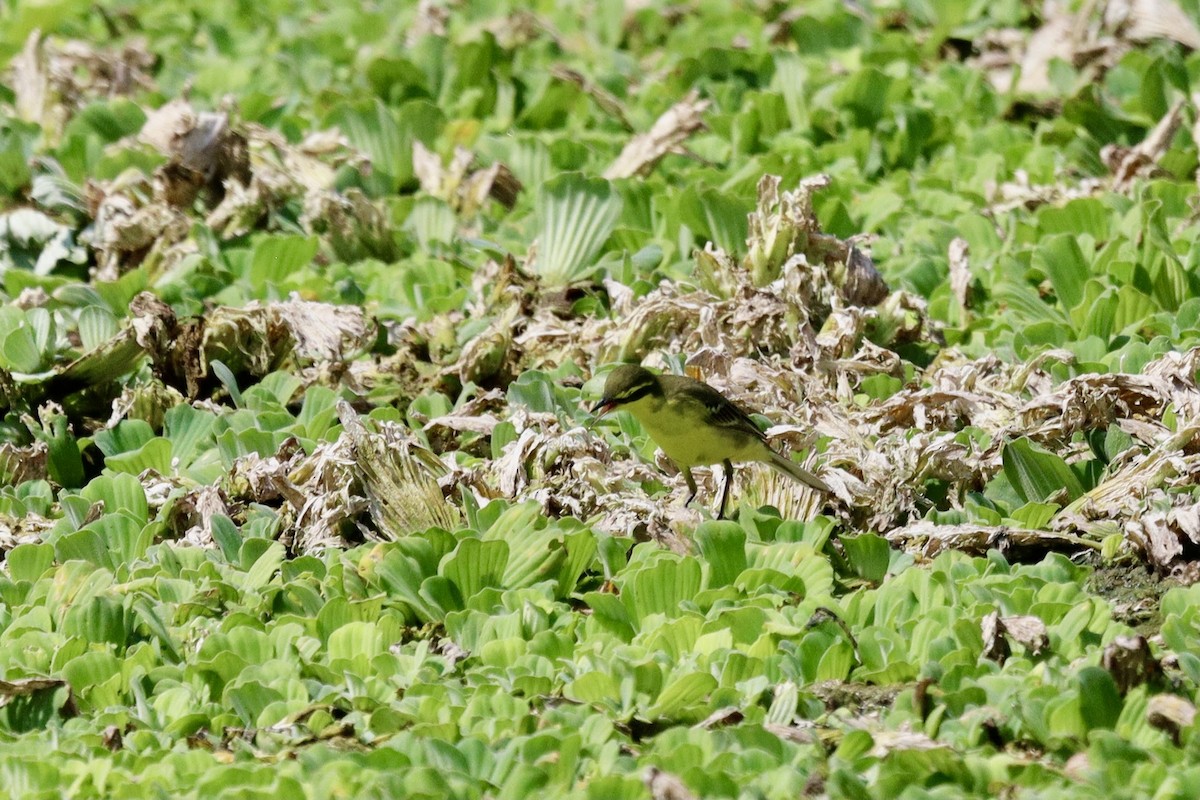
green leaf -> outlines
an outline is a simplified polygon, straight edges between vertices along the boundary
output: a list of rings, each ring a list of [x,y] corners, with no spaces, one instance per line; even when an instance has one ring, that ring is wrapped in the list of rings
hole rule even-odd
[[[37,343],[35,333],[29,325],[23,325],[4,336],[2,352],[6,363],[12,371],[31,374],[39,372],[43,365],[43,354]]]
[[[681,194],[679,202],[681,221],[694,231],[701,241],[708,240],[735,257],[746,250],[746,241],[748,234],[748,204],[734,196],[706,187],[689,187]]]
[[[357,672],[365,673],[370,670],[370,660],[384,651],[386,644],[383,640],[382,632],[374,622],[352,621],[333,631],[329,637],[328,651],[331,662],[343,661]]]
[[[603,704],[616,701],[620,694],[620,690],[613,677],[602,671],[593,671],[584,674],[567,684],[564,688],[564,696],[575,702],[594,704]]]
[[[741,525],[726,521],[706,521],[697,528],[694,535],[703,557],[707,563],[707,576],[706,587],[710,588],[730,585],[747,567],[746,544],[746,534]]]
[[[1142,326],[1152,314],[1160,309],[1153,299],[1130,285],[1123,285],[1117,292],[1118,301],[1113,320],[1112,327],[1114,333],[1127,333]]]
[[[167,410],[164,416],[164,434],[172,444],[172,457],[178,461],[179,468],[183,470],[190,466],[205,446],[212,447],[214,442],[212,438],[216,417],[213,413],[198,409],[187,403],[180,403]]]
[[[49,544],[40,544],[29,543],[17,545],[6,554],[7,571],[14,581],[28,581],[32,582],[38,580],[54,563],[54,547]]]
[[[707,673],[694,672],[679,676],[666,685],[656,701],[646,712],[648,719],[662,718],[676,720],[684,720],[704,716],[707,698],[717,687],[717,680]]]
[[[1114,332],[1118,308],[1121,303],[1116,291],[1109,289],[1102,294],[1089,307],[1083,324],[1080,330],[1080,337],[1096,336],[1107,342]]]
[[[136,450],[105,458],[105,466],[116,472],[126,472],[137,476],[147,469],[153,470],[160,475],[166,476],[171,474],[172,446],[170,440],[160,437],[155,437]]]
[[[468,601],[483,589],[489,587],[499,587],[503,585],[504,572],[509,560],[509,545],[504,541],[482,541],[471,537],[461,541],[455,551],[446,558],[439,572],[457,587],[464,601]]]
[[[249,566],[241,583],[244,590],[257,590],[266,586],[278,571],[285,557],[284,547],[277,542],[260,539],[246,539],[240,548],[239,559],[243,566]]]
[[[815,682],[836,681],[845,681],[854,665],[854,649],[848,642],[838,641],[830,647],[821,655],[814,680]]]
[[[154,438],[154,431],[147,421],[139,419],[127,419],[121,421],[113,428],[97,431],[92,440],[106,457],[114,456],[123,453],[137,450]]]
[[[65,488],[74,488],[82,485],[85,475],[79,443],[71,432],[67,418],[61,415],[57,415],[50,420],[51,435],[46,442],[48,449],[47,469],[51,478]]]
[[[104,344],[117,334],[119,326],[116,317],[105,307],[90,304],[81,310],[78,321],[78,330],[82,346],[85,352],[93,350]]]
[[[1065,489],[1068,501],[1076,499],[1085,492],[1079,479],[1062,458],[1036,445],[1027,438],[1023,437],[1006,444],[1002,452],[1003,473],[1024,502],[1042,502]]]
[[[62,633],[68,636],[79,636],[89,643],[110,643],[122,650],[127,643],[133,630],[132,612],[126,604],[104,596],[98,596],[85,603],[72,606],[64,616],[61,626]]]
[[[56,559],[61,562],[65,562],[73,560],[82,560],[109,569],[113,567],[107,544],[98,530],[94,528],[89,527],[60,537],[55,544]]]
[[[1039,244],[1034,260],[1049,277],[1061,304],[1067,311],[1074,308],[1083,300],[1083,288],[1090,277],[1090,267],[1078,243],[1077,233],[1065,233],[1044,238]]]
[[[590,530],[583,530],[567,535],[564,540],[565,557],[562,562],[557,575],[557,597],[564,598],[572,594],[576,589],[581,577],[587,572],[594,569],[598,547],[596,537]]]
[[[437,244],[450,244],[457,237],[458,219],[452,208],[443,200],[428,196],[418,198],[405,223],[405,228],[415,236],[421,248],[428,252],[435,252]]]
[[[1035,530],[1045,528],[1059,511],[1059,506],[1054,504],[1037,502],[1029,502],[1012,512],[1011,518],[1025,528]]]
[[[243,538],[240,532],[232,520],[224,514],[214,514],[210,522],[213,539],[221,550],[226,560],[233,565],[239,563],[239,552],[243,542]]]
[[[656,564],[639,569],[625,582],[621,597],[633,619],[640,621],[653,614],[663,614],[669,618],[676,616],[681,612],[681,604],[694,598],[701,588],[701,572],[700,562],[693,558],[685,557],[677,560],[670,558],[661,558]]]
[[[1130,448],[1137,446],[1137,442],[1117,424],[1113,423],[1108,428],[1105,434],[1103,449],[1105,458],[1110,461]]]
[[[892,78],[877,68],[869,67],[855,70],[851,78],[843,82],[833,97],[834,107],[849,109],[855,126],[864,128],[873,129],[884,114],[889,90],[893,82]]]
[[[1084,723],[1088,730],[1097,728],[1110,729],[1114,728],[1121,713],[1122,703],[1120,693],[1111,674],[1103,668],[1092,666],[1081,669],[1078,674],[1080,711]]]
[[[237,382],[237,377],[230,368],[219,359],[211,359],[208,364],[211,370],[225,388],[229,395],[236,408],[244,408],[245,404]]]
[[[361,184],[368,194],[377,197],[395,193],[413,182],[412,150],[414,141],[419,140],[430,146],[444,123],[444,113],[435,105],[425,100],[416,99],[405,103],[393,112],[381,102],[346,104],[336,107],[324,121],[325,127],[338,127],[354,146],[366,152],[371,162],[370,173],[360,178]]]
[[[143,522],[148,521],[149,510],[144,489],[136,477],[126,474],[102,475],[93,479],[79,494],[91,503],[101,502],[106,513],[124,511]]]
[[[268,285],[281,286],[295,273],[311,263],[317,252],[319,241],[316,236],[276,236],[261,238],[253,248],[252,255],[245,278],[256,291]]]
[[[844,536],[839,539],[843,547],[847,560],[857,576],[862,579],[875,583],[881,582],[886,575],[891,556],[891,547],[887,540],[875,534],[868,533],[855,536]]]
[[[544,183],[539,190],[536,204],[537,258],[532,267],[549,285],[558,286],[569,284],[584,277],[590,269],[621,215],[622,197],[607,180],[596,178],[587,178],[578,173],[565,173]]]

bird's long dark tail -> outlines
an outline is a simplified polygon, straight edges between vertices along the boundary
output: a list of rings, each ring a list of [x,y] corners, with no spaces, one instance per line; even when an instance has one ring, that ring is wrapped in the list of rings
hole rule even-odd
[[[831,494],[831,489],[820,478],[784,456],[771,451],[771,459],[766,463],[775,470],[792,478],[818,491]]]

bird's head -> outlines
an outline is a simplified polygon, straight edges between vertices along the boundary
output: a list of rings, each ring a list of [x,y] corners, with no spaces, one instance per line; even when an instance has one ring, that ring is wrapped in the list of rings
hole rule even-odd
[[[601,400],[591,409],[591,413],[596,414],[601,417],[613,410],[651,395],[663,393],[658,376],[646,369],[639,366],[626,364],[615,367],[607,376]]]

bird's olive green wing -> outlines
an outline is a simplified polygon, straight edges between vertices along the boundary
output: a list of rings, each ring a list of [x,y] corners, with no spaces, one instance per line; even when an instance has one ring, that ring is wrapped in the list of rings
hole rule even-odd
[[[670,379],[674,384],[674,394],[680,401],[703,407],[706,418],[713,425],[748,434],[765,441],[763,433],[751,417],[740,408],[717,391],[705,383],[681,376],[662,376],[662,380]]]

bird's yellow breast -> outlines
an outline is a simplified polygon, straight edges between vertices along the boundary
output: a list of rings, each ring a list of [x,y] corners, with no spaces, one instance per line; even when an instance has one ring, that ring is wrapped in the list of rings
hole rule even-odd
[[[727,459],[734,462],[763,460],[766,447],[758,440],[712,424],[708,421],[708,411],[703,405],[687,399],[673,400],[650,396],[624,406],[623,410],[631,412],[663,452],[680,467],[686,467],[719,463]]]

